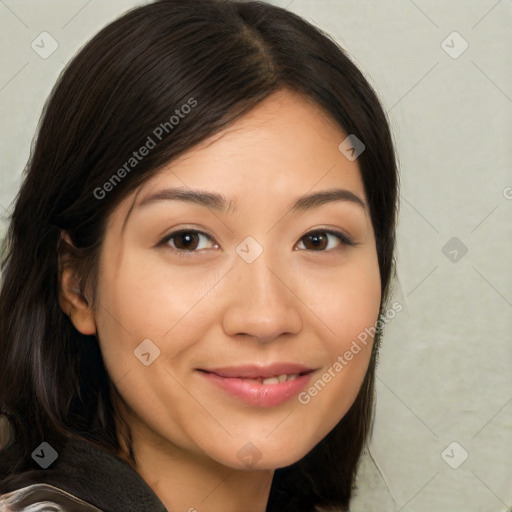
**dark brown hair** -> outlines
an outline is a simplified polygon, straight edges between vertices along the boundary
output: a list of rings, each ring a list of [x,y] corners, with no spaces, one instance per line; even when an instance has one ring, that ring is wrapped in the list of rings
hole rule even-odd
[[[122,451],[116,433],[109,381],[95,336],[80,335],[58,305],[59,254],[70,255],[82,284],[96,283],[97,257],[106,230],[106,221],[119,202],[161,167],[252,109],[273,92],[286,86],[318,104],[346,134],[355,134],[367,147],[358,160],[376,238],[382,290],[381,314],[386,306],[394,265],[395,230],[398,198],[398,179],[393,145],[386,117],[371,86],[339,46],[325,34],[293,13],[260,1],[162,0],[132,10],[104,28],[81,50],[62,73],[44,109],[36,140],[16,202],[6,240],[0,301],[0,406],[15,425],[16,441],[1,452],[0,478],[31,468],[30,452],[43,440],[57,444],[67,437],[82,437],[115,453]],[[367,374],[354,404],[342,420],[306,457],[289,467],[275,470],[267,511],[313,512],[316,507],[348,507],[359,459],[371,431],[376,360],[381,334],[378,330]],[[162,123],[193,98],[198,104],[169,129],[150,152],[98,199],[98,191]],[[61,234],[67,231],[76,250],[72,251],[61,240]]]

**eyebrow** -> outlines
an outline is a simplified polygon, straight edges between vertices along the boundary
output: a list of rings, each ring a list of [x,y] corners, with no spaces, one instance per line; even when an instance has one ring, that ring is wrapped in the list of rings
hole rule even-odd
[[[194,190],[182,188],[173,188],[171,189],[165,189],[150,195],[141,200],[137,208],[141,208],[160,201],[179,201],[197,204],[205,207],[211,210],[228,213],[236,211],[236,201],[230,200],[221,194],[198,190]],[[335,188],[308,194],[296,199],[289,207],[290,211],[295,212],[306,211],[334,201],[343,201],[357,204],[366,211],[366,203],[356,194],[346,189]]]

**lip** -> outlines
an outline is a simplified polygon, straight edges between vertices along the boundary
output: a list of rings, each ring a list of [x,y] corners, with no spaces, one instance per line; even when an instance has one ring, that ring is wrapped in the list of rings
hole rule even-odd
[[[314,370],[303,365],[292,363],[275,363],[268,365],[248,365],[210,369],[198,369],[198,373],[211,383],[219,387],[232,396],[251,406],[262,407],[274,407],[282,404],[298,394],[308,383]],[[264,384],[256,379],[264,379],[284,375],[299,374],[295,379],[275,384]]]
[[[242,378],[251,379],[268,378],[284,374],[299,374],[313,371],[313,369],[300,364],[284,362],[276,362],[278,363],[266,364],[253,364],[237,366],[208,369],[202,369],[200,370],[215,374],[221,377],[228,378]]]

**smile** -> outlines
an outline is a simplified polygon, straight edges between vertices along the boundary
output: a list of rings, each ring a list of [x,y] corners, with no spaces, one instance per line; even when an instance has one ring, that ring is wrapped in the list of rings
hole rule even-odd
[[[233,399],[255,407],[273,407],[283,404],[302,391],[309,381],[314,370],[303,366],[289,363],[279,363],[267,366],[253,365],[215,369],[209,370],[199,369],[199,373],[211,384],[221,389]]]

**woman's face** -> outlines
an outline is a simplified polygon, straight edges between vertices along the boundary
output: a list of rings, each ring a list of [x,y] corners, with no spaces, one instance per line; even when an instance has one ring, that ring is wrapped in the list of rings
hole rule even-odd
[[[272,469],[288,465],[302,458],[341,420],[355,399],[367,369],[373,340],[368,336],[365,345],[357,337],[377,321],[381,296],[379,270],[373,228],[357,161],[350,161],[337,147],[347,136],[318,109],[293,92],[281,90],[260,103],[252,112],[164,168],[120,204],[111,217],[101,251],[97,295],[92,314],[109,376],[127,405],[127,418],[136,439],[171,450],[211,459],[233,468]]]

